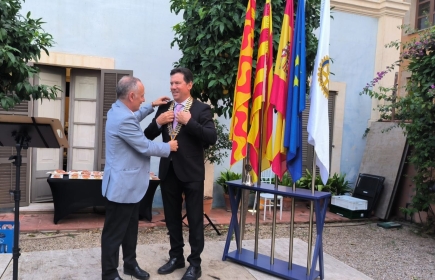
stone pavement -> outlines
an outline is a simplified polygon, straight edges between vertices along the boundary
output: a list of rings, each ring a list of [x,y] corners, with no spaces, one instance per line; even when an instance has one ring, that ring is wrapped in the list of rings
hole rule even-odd
[[[89,249],[59,250],[22,253],[19,259],[19,266],[18,279],[28,280],[71,279],[100,279],[100,248],[93,248]],[[61,220],[57,225],[53,224],[52,204],[37,205],[39,211],[35,210],[36,205],[21,209],[20,222],[22,232],[47,231],[60,231],[81,230],[101,228],[104,222],[104,215],[85,212],[72,214]],[[245,267],[230,261],[221,261],[225,243],[221,241],[215,242],[207,242],[202,256],[203,260],[202,266],[203,274],[202,279],[278,279],[269,275]],[[152,245],[139,245],[137,251],[137,257],[140,266],[151,274],[151,279],[180,279],[186,269],[180,269],[169,275],[162,276],[156,273],[158,267],[165,263],[169,244],[154,244]],[[324,252],[325,270],[325,279],[341,280],[354,279],[372,279],[329,255]],[[0,279],[12,279],[13,269],[12,254],[0,254]],[[306,262],[307,243],[295,238],[294,243],[294,263],[305,266]],[[275,244],[275,259],[288,260],[289,239],[285,238],[278,238]],[[231,215],[223,209],[212,209],[209,216],[214,224],[229,224]],[[164,226],[162,209],[153,209],[153,222],[140,221],[140,227],[147,227]],[[295,214],[296,223],[308,222],[309,210],[303,205],[299,205]],[[259,254],[270,255],[271,239],[259,240]],[[327,213],[326,222],[336,222],[349,220],[331,213]],[[13,221],[13,213],[0,213],[0,221]],[[245,240],[242,247],[253,250],[255,240]],[[277,223],[288,223],[290,214],[288,211],[283,211],[283,218]],[[122,254],[119,269],[121,277],[125,279],[132,279],[122,273]],[[255,215],[247,214],[247,223],[254,223]],[[260,223],[270,223],[272,215],[268,215],[266,220],[260,219]],[[230,251],[236,250],[234,240],[230,246]],[[191,251],[187,243],[185,252]]]
[[[89,249],[64,250],[23,253],[19,259],[19,279],[28,280],[42,280],[75,279],[80,280],[84,279],[93,280],[101,279],[100,274],[100,248],[93,248]],[[257,279],[262,280],[278,278],[250,269],[229,261],[222,261],[222,255],[225,242],[219,241],[217,242],[206,242],[205,249],[202,255],[202,266],[203,274],[201,279]],[[157,275],[157,270],[166,260],[167,252],[169,248],[169,244],[155,244],[153,245],[139,245],[137,249],[137,259],[140,266],[151,274],[151,279],[181,279],[186,269],[179,269],[168,275]],[[336,280],[365,280],[371,279],[360,272],[339,261],[328,254],[324,254],[325,266],[325,279]],[[294,239],[294,263],[305,266],[306,258],[307,244],[299,239]],[[275,258],[285,260],[288,256],[288,239],[281,238],[276,240],[276,247]],[[270,240],[259,240],[259,252],[268,255],[270,250]],[[11,261],[0,279],[12,279],[13,270]],[[254,240],[243,241],[243,248],[253,248]],[[130,279],[130,277],[122,274],[122,260],[119,270],[122,279]],[[229,251],[236,250],[234,241]],[[190,251],[188,244],[186,244],[186,252]]]

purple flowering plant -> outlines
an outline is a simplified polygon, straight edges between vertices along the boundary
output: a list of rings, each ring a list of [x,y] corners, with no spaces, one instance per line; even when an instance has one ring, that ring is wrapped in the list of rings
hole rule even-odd
[[[404,43],[396,42],[389,43],[386,47],[394,47],[401,50],[399,60],[390,65],[383,71],[377,73],[376,77],[366,85],[360,93],[386,102],[378,107],[382,121],[394,120],[394,124],[402,128],[407,138],[408,144],[412,147],[408,162],[414,165],[418,174],[413,178],[416,188],[412,200],[411,206],[401,210],[409,215],[421,211],[428,211],[431,204],[435,203],[435,195],[431,190],[435,183],[435,26],[419,32],[413,40]],[[400,85],[407,93],[403,96],[397,96],[397,84],[389,88],[379,86],[379,82],[389,73],[398,71],[399,66],[401,71],[406,71],[411,74],[405,85]]]

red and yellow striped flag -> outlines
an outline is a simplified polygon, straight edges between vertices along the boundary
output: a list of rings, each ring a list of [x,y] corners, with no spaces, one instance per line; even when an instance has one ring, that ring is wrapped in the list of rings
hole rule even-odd
[[[286,164],[286,150],[284,147],[284,132],[285,124],[288,87],[289,63],[291,58],[293,31],[294,33],[294,19],[293,0],[287,0],[283,20],[279,46],[277,54],[273,82],[270,103],[275,106],[277,112],[276,131],[273,148],[272,171],[281,178],[287,169]]]
[[[249,100],[251,97],[251,86],[252,62],[254,39],[255,16],[256,0],[250,0],[248,3],[241,47],[238,68],[237,79],[235,89],[233,105],[233,110],[231,122],[229,138],[232,140],[232,149],[230,163],[231,166],[238,161],[246,157],[247,149],[247,138],[248,108]]]
[[[266,0],[261,27],[258,51],[257,63],[252,107],[250,119],[250,129],[248,137],[248,141],[250,144],[250,162],[253,169],[252,176],[253,182],[257,182],[260,172],[270,167],[270,162],[272,158],[272,127],[273,115],[272,108],[269,104],[270,95],[273,77],[272,66],[273,68],[273,46],[272,19],[271,0]],[[261,155],[261,170],[259,171],[258,161]],[[263,124],[260,123],[260,114],[263,113]],[[260,134],[261,126],[263,126],[262,140]],[[260,148],[260,144],[262,144],[262,154],[259,156]]]

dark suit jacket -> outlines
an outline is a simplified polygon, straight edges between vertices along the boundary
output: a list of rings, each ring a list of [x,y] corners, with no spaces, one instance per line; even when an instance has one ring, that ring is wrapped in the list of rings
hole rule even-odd
[[[187,182],[203,181],[205,178],[204,155],[204,149],[216,143],[217,139],[217,135],[210,106],[194,99],[190,109],[191,117],[187,124],[182,126],[176,138],[178,141],[178,148],[177,152],[171,152],[169,158],[160,158],[159,175],[160,180],[165,180],[171,159],[172,157],[174,171],[180,181]],[[144,131],[145,135],[148,139],[152,140],[161,134],[164,143],[170,141],[170,138],[167,125],[172,125],[172,123],[164,125],[159,129],[155,119],[162,113],[168,111],[171,103],[168,103],[159,107],[151,123]]]

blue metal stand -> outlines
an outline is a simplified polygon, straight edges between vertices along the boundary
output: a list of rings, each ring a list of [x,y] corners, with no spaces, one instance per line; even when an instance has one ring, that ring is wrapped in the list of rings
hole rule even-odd
[[[304,189],[297,189],[293,192],[292,188],[283,186],[278,186],[278,188],[271,184],[262,183],[258,188],[257,185],[249,186],[242,184],[241,180],[227,182],[229,189],[229,193],[232,215],[225,246],[222,261],[228,259],[245,266],[276,276],[286,279],[298,279],[311,280],[317,278],[324,279],[324,262],[323,255],[322,236],[327,208],[331,194],[327,192],[316,192],[312,195],[310,190]],[[243,248],[239,254],[239,237],[240,233],[237,215],[241,197],[241,191],[236,191],[244,189],[250,190],[308,200],[314,202],[316,220],[316,239],[312,259],[311,269],[309,275],[307,273],[307,268],[293,263],[291,271],[287,262],[276,258],[271,265],[270,256],[259,254],[257,259],[254,259],[254,252]],[[233,232],[235,235],[237,250],[229,252]],[[315,270],[318,261],[319,263],[319,271]]]

